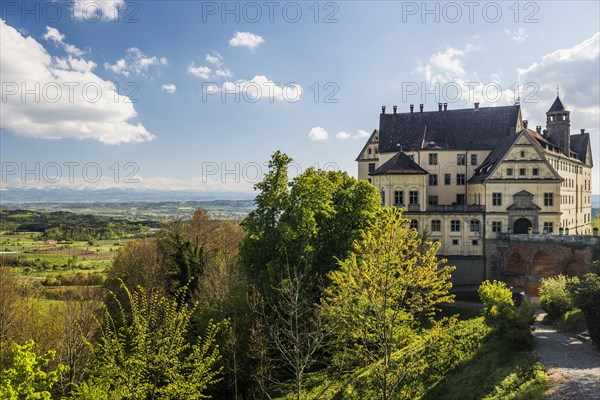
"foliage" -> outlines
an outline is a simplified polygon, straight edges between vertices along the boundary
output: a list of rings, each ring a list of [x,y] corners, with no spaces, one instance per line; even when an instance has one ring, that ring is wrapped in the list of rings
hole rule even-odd
[[[597,346],[600,347],[600,276],[593,273],[588,273],[580,278],[579,284],[575,283],[568,286],[572,294],[576,306],[583,312],[590,335]]]
[[[564,313],[555,323],[555,325],[559,330],[568,332],[579,333],[585,331],[587,327],[585,320],[585,316],[581,310],[575,308]]]
[[[208,387],[219,381],[220,368],[214,368],[220,357],[218,346],[215,345],[215,339],[220,329],[219,325],[211,324],[203,337],[193,344],[187,343],[186,338],[194,308],[156,293],[148,294],[141,287],[132,293],[124,286],[132,315],[127,315],[122,306],[120,318],[126,323],[119,325],[107,312],[106,321],[102,328],[102,337],[94,349],[95,359],[90,371],[90,379],[78,387],[75,398],[84,399],[101,399],[108,398],[117,400],[134,398],[173,399],[193,399],[208,398],[205,394]]]
[[[13,367],[4,370],[0,374],[0,398],[8,400],[50,400],[51,396],[50,391],[59,378],[60,374],[68,368],[61,364],[54,369],[47,372],[41,369],[48,364],[55,358],[55,351],[50,351],[43,355],[36,355],[34,348],[34,340],[28,340],[23,346],[13,342],[12,348],[13,356]]]
[[[269,163],[269,172],[254,188],[260,191],[255,200],[256,207],[241,224],[247,233],[240,246],[241,261],[253,283],[257,285],[262,293],[266,294],[283,279],[286,264],[301,266],[306,277],[323,276],[337,266],[336,258],[346,258],[359,232],[374,218],[380,202],[376,189],[366,182],[356,180],[343,172],[309,169],[289,182],[288,169],[292,160],[285,153],[275,152]],[[312,282],[314,288],[318,282]]]
[[[533,343],[533,337],[532,333],[534,320],[534,309],[527,303],[522,303],[519,307],[515,307],[511,292],[504,282],[493,281],[484,281],[480,286],[478,292],[484,307],[484,317],[486,322],[493,330],[498,339],[506,342],[517,349],[523,349],[530,348]]]
[[[531,353],[514,351],[501,342],[495,341],[490,341],[478,349],[471,359],[453,370],[441,381],[432,387],[422,399],[427,400],[436,400],[440,399],[451,400],[502,399],[525,400],[542,400],[547,384],[547,377],[542,366]]]
[[[346,367],[362,367],[373,365],[373,374],[378,384],[381,398],[390,398],[396,390],[402,386],[403,376],[408,368],[404,361],[418,356],[421,352],[415,330],[424,317],[433,317],[437,304],[452,301],[450,275],[451,267],[441,265],[436,256],[439,244],[430,242],[422,253],[422,243],[416,231],[409,229],[409,221],[402,218],[402,212],[394,208],[387,208],[381,210],[368,229],[363,230],[360,239],[355,242],[352,253],[339,263],[340,269],[329,274],[331,286],[326,289],[323,310],[329,329],[335,336],[334,362]],[[407,352],[398,357],[393,355],[403,351]]]
[[[570,278],[563,275],[560,275],[552,278],[543,279],[540,289],[540,305],[547,313],[549,321],[553,321],[561,317],[565,313],[573,309],[574,307],[573,300],[567,288],[568,282],[577,283],[579,278]]]

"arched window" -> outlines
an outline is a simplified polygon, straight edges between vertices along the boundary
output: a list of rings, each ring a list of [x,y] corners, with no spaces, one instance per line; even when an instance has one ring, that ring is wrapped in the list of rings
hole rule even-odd
[[[385,190],[382,189],[381,192],[381,197],[382,205],[385,206]]]

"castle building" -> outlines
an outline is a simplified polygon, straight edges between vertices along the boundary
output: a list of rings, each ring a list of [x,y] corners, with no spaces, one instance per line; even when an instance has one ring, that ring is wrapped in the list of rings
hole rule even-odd
[[[520,106],[480,107],[476,102],[473,108],[448,110],[447,104],[438,104],[437,111],[425,111],[422,104],[417,112],[412,104],[408,113],[398,113],[396,105],[389,114],[383,106],[378,129],[373,132],[357,158],[359,179],[368,181],[378,189],[383,205],[404,208],[411,225],[430,240],[441,241],[440,255],[449,259],[460,258],[456,266],[483,262],[486,242],[507,233],[519,234],[542,233],[550,235],[568,234],[591,235],[591,204],[592,158],[589,134],[583,128],[579,134],[570,133],[570,114],[558,96],[546,114],[546,128],[529,129],[527,121],[522,119]]]

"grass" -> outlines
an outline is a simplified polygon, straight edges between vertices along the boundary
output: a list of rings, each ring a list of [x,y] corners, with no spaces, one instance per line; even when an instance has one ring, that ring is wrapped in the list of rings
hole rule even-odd
[[[431,389],[422,399],[427,400],[436,400],[440,399],[453,400],[490,400],[494,399],[513,400],[535,400],[542,399],[547,385],[547,377],[542,366],[530,352],[515,352],[498,343],[488,342],[482,346],[479,352],[469,361],[455,370]]]

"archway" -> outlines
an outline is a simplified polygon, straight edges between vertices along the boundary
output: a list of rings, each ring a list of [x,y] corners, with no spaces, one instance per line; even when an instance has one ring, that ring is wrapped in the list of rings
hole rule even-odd
[[[524,234],[528,233],[528,229],[532,227],[532,224],[530,220],[526,218],[519,218],[514,222],[513,229],[513,233],[518,234]]]

